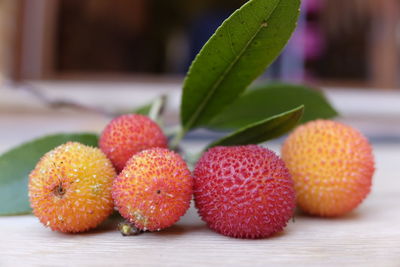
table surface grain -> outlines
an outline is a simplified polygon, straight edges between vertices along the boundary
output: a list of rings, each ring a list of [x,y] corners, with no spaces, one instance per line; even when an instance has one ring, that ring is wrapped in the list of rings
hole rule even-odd
[[[60,265],[109,266],[131,265],[136,266],[258,266],[274,265],[317,266],[400,266],[400,144],[374,144],[377,171],[374,177],[372,192],[359,208],[342,218],[326,219],[297,214],[294,221],[290,221],[284,231],[270,238],[259,240],[243,240],[226,237],[213,232],[200,220],[194,208],[190,209],[186,215],[175,225],[163,231],[155,233],[146,233],[138,236],[124,237],[115,229],[116,220],[109,220],[98,229],[87,233],[73,235],[54,232],[42,226],[33,215],[6,217],[0,217],[0,266],[33,265],[56,266]],[[0,132],[0,153],[22,141],[45,132],[80,129],[89,130],[98,130],[106,120],[80,116],[80,120],[65,118],[61,120],[56,116],[52,119],[46,115],[43,119],[26,116],[8,116],[0,116],[0,123],[4,126]],[[272,144],[272,149],[279,150],[278,144]]]

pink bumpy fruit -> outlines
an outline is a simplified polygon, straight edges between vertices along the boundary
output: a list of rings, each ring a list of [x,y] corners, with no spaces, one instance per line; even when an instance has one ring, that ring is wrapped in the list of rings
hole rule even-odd
[[[99,145],[101,149],[110,159],[113,163],[117,171],[121,171],[131,156],[143,150],[155,147],[167,148],[167,139],[158,125],[148,117],[136,114],[129,114],[120,116],[112,120],[106,127],[102,133],[99,141]]]
[[[192,196],[193,179],[189,170],[185,162],[177,153],[161,148],[153,148],[134,155],[127,163],[125,167],[116,179],[113,184],[112,194],[116,207],[122,216],[139,229],[153,231],[160,230],[170,226],[176,222],[186,212],[189,207]]]
[[[200,215],[212,230],[227,236],[241,238],[264,238],[283,230],[288,221],[292,217],[295,205],[295,196],[292,179],[283,161],[270,150],[254,145],[247,146],[225,147],[216,147],[209,150],[199,160],[194,171],[194,191],[195,203]]]

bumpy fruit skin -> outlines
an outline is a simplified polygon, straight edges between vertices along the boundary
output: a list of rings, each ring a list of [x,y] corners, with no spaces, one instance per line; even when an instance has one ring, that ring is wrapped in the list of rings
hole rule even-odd
[[[170,226],[176,222],[189,208],[192,195],[193,180],[190,172],[185,162],[177,153],[161,148],[153,148],[136,154],[128,161],[124,169],[115,180],[113,184],[112,194],[116,207],[122,216],[141,230],[157,231]]]
[[[286,140],[282,148],[282,157],[290,171],[294,180],[298,204],[302,210],[312,215],[327,216],[340,216],[356,208],[370,192],[372,178],[374,171],[374,160],[371,146],[366,138],[359,132],[351,127],[338,122],[326,120],[317,120],[298,127]]]
[[[209,150],[203,155],[196,165],[194,172],[194,198],[199,214],[212,230],[227,236],[239,238],[264,238],[283,230],[288,220],[292,217],[295,206],[295,196],[292,179],[283,161],[270,150],[254,145],[247,146],[225,147],[216,147]]]
[[[167,148],[167,139],[158,125],[148,117],[136,114],[129,114],[120,116],[112,120],[106,127],[102,133],[99,141],[99,145],[102,151],[110,158],[118,172],[122,170],[127,162],[131,157],[133,155],[141,151],[155,147]]]
[[[46,226],[50,227],[52,230],[70,233],[82,232],[95,227],[108,217],[113,212],[113,202],[111,194],[111,189],[113,180],[117,175],[109,159],[97,148],[92,148],[76,142],[69,142],[58,147],[44,155],[30,174],[29,179],[29,196],[34,215]]]

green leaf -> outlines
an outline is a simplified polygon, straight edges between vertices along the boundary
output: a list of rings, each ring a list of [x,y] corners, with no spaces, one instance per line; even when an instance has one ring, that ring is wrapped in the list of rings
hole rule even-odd
[[[278,56],[290,37],[295,28],[299,12],[300,0],[250,0],[234,13],[219,27],[194,60],[184,81],[181,109],[181,123],[185,132],[191,129],[204,125],[218,113],[237,98],[265,69]]]
[[[153,105],[153,103],[149,103],[151,104],[142,105],[144,106],[139,107],[131,112],[130,113],[138,114],[148,116]]]
[[[300,122],[302,123],[320,118],[331,118],[338,115],[337,111],[333,108],[322,92],[313,88],[301,85],[295,85],[289,84],[278,83],[274,84],[268,84],[259,86],[253,90],[249,90],[208,123],[207,127],[214,129],[237,129],[271,116],[299,106],[304,104],[305,110]]]
[[[74,141],[93,146],[97,146],[98,142],[98,138],[96,134],[82,133],[76,134],[59,134],[46,136],[21,145],[7,152],[0,156],[0,215],[13,215],[30,213],[31,209],[29,204],[28,191],[28,175],[43,155],[54,148],[69,141]]]
[[[132,113],[144,115],[148,116],[155,121],[159,119],[163,112],[167,101],[167,97],[166,95],[162,95],[158,97],[155,100],[150,103],[137,108]]]
[[[280,136],[291,130],[299,121],[303,113],[304,106],[300,106],[294,109],[274,116],[249,125],[240,129],[237,131],[215,142],[207,147],[221,146],[244,145],[261,143]]]

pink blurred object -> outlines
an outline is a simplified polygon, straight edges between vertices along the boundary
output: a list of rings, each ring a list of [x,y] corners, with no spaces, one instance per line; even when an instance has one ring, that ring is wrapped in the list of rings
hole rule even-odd
[[[303,0],[302,3],[303,8],[304,8],[309,12],[319,12],[321,9],[324,3],[324,0]]]

